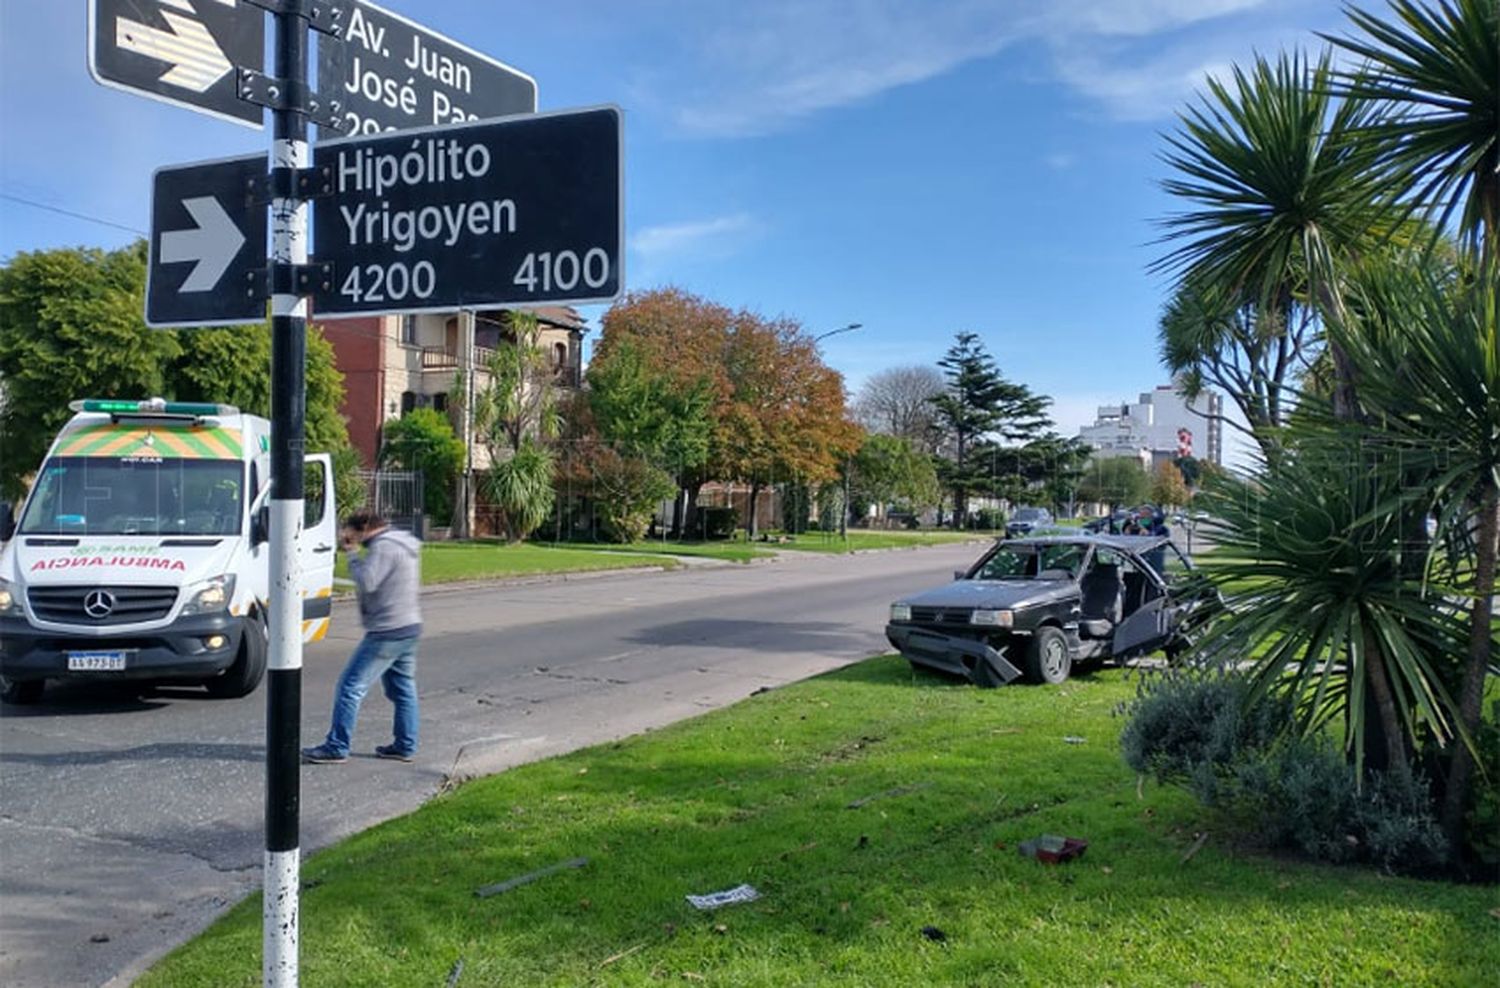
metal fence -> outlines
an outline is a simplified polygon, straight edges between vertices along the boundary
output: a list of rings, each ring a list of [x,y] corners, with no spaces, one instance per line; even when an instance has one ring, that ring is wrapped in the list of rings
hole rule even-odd
[[[424,485],[422,471],[376,470],[361,470],[355,472],[365,489],[364,509],[380,515],[388,520],[393,526],[410,532],[418,538],[425,538],[424,497]]]

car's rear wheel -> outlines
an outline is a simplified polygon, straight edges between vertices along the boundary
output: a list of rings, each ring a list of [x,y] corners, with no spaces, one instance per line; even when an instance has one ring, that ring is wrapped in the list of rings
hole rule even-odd
[[[1045,625],[1034,634],[1027,652],[1027,673],[1030,680],[1037,683],[1059,684],[1066,681],[1071,673],[1072,659],[1066,636],[1060,629]]]
[[[42,696],[45,684],[45,680],[38,680],[16,681],[4,676],[0,676],[0,702],[15,705],[29,705],[38,702]]]

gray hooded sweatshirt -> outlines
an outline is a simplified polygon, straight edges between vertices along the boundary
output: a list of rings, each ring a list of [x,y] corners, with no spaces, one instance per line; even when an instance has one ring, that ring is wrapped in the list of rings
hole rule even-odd
[[[421,542],[408,533],[388,527],[364,542],[366,551],[362,559],[357,551],[348,553],[349,572],[357,587],[361,619],[367,633],[376,638],[405,638],[418,636],[422,627],[418,598]]]

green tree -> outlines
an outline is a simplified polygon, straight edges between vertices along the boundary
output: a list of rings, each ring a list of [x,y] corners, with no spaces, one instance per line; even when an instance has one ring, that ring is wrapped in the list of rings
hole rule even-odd
[[[884,434],[866,435],[862,445],[851,461],[851,494],[854,501],[875,505],[882,515],[890,504],[899,503],[916,510],[935,505],[941,494],[931,458],[913,447],[910,439]]]
[[[1150,492],[1150,479],[1140,463],[1132,456],[1096,457],[1087,464],[1077,486],[1078,497],[1082,501],[1105,504],[1112,511],[1120,507],[1137,505],[1146,501]]]
[[[1045,414],[1051,399],[1033,393],[1024,385],[1005,379],[976,333],[960,332],[938,366],[943,369],[948,384],[944,392],[930,399],[942,426],[951,456],[944,456],[939,473],[945,487],[952,493],[955,528],[963,527],[969,496],[990,488],[993,477],[987,461],[977,462],[969,455],[976,444],[985,440],[1023,444],[1040,436],[1050,424]]]
[[[165,372],[180,352],[177,334],[149,329],[144,323],[145,242],[118,250],[64,249],[19,253],[0,269],[0,372],[5,400],[0,413],[0,492],[14,497],[23,491],[23,478],[36,469],[59,428],[71,417],[68,401],[89,397],[148,397],[164,394]]]
[[[702,467],[707,461],[712,430],[709,389],[705,381],[674,382],[666,373],[649,368],[640,346],[627,338],[593,361],[588,369],[590,407],[601,437],[626,455],[641,458],[678,473]]]
[[[424,485],[424,509],[436,525],[444,526],[451,524],[454,506],[454,490],[457,478],[465,463],[466,447],[456,435],[446,415],[429,408],[416,408],[400,419],[387,422],[383,429],[380,464],[394,466],[404,470],[421,471]]]

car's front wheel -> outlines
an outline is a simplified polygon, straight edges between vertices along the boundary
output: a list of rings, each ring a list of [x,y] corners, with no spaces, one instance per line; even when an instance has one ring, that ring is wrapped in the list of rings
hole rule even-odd
[[[247,622],[242,634],[239,652],[234,663],[219,676],[209,680],[205,684],[210,695],[217,698],[237,698],[245,696],[254,691],[261,681],[267,665],[268,637],[264,623],[259,620]]]
[[[1045,625],[1033,635],[1027,653],[1027,673],[1030,680],[1037,683],[1060,684],[1068,679],[1072,666],[1071,654],[1066,637],[1060,629]]]

